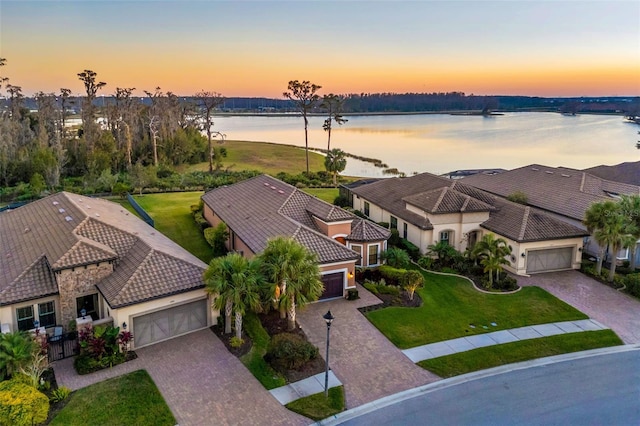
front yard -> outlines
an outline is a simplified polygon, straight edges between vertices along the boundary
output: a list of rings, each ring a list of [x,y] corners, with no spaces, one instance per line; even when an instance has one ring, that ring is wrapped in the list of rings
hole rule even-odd
[[[146,371],[139,370],[132,373],[95,384],[72,393],[68,402],[49,424],[53,426],[60,425],[68,426],[99,425],[106,425],[171,426],[176,424],[176,420],[153,381]]]
[[[587,319],[587,316],[538,287],[526,287],[513,294],[488,294],[477,292],[467,280],[459,277],[441,275],[423,271],[425,286],[417,291],[424,303],[420,308],[407,308],[391,307],[366,313],[367,318],[398,347],[403,349],[475,334],[545,323],[574,320]]]

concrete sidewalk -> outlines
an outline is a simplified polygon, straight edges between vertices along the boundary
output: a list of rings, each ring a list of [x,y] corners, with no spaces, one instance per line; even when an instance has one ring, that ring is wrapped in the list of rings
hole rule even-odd
[[[413,363],[425,360],[450,355],[483,347],[562,334],[586,331],[604,330],[609,328],[594,320],[593,319],[542,324],[481,334],[433,343],[408,349],[402,351]]]
[[[310,377],[269,391],[283,406],[295,400],[318,393],[324,392],[325,373],[320,373]],[[329,371],[328,380],[328,388],[331,388],[343,385],[331,371]]]

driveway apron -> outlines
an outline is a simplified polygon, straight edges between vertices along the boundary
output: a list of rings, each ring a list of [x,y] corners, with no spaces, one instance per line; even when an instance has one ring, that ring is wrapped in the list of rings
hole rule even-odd
[[[359,285],[358,289],[361,299],[354,301],[338,299],[308,305],[298,312],[297,320],[311,342],[320,349],[320,353],[324,358],[326,351],[326,338],[327,328],[322,316],[330,309],[335,318],[330,331],[330,354],[329,365],[336,376],[344,385],[347,408],[353,408],[376,399],[439,380],[438,376],[423,369],[412,362],[366,319],[356,308],[380,303],[380,300]]]
[[[551,273],[538,274],[527,277],[517,276],[519,285],[533,285],[541,287],[555,296],[612,329],[622,339],[625,344],[635,344],[640,343],[640,301],[630,296],[615,290],[577,271],[564,271]]]

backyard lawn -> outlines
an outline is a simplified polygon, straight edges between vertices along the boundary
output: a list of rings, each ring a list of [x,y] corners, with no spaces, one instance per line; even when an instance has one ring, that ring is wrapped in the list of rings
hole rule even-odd
[[[172,426],[176,424],[176,420],[153,381],[145,370],[139,370],[132,373],[95,384],[79,390],[71,394],[69,402],[53,419],[49,425],[79,426],[90,425],[113,425],[161,426],[163,425]]]
[[[154,220],[156,229],[206,263],[210,262],[212,255],[212,250],[195,223],[191,213],[190,206],[199,203],[202,192],[181,192],[177,193],[145,194],[133,196],[136,200]],[[130,208],[129,203],[125,201],[128,208]]]
[[[339,194],[338,188],[302,188],[301,190],[322,200],[328,203],[333,204],[335,199]]]
[[[481,333],[545,323],[584,319],[589,317],[538,287],[523,287],[519,292],[512,294],[489,294],[481,293],[474,289],[469,281],[458,277],[439,275],[423,271],[426,285],[417,292],[422,298],[424,304],[418,308],[409,308],[393,307],[372,311],[366,314],[368,319],[399,348],[404,349],[440,341]]]

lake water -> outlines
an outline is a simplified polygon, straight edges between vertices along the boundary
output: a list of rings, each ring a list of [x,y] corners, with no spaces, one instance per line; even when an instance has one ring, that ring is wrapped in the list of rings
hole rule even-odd
[[[491,168],[510,169],[533,163],[582,169],[602,164],[612,165],[627,161],[638,161],[640,153],[636,148],[640,126],[625,122],[622,116],[596,115],[565,116],[557,113],[508,113],[492,117],[448,115],[444,114],[348,116],[349,121],[341,126],[334,124],[330,146],[355,155],[379,159],[407,174],[426,171],[438,174],[460,169]],[[228,140],[264,141],[304,146],[303,119],[299,116],[219,116],[214,118],[216,130],[226,134]],[[309,117],[309,147],[327,148],[327,135],[322,129],[323,117]],[[374,177],[382,175],[382,169],[349,158],[345,175]]]

